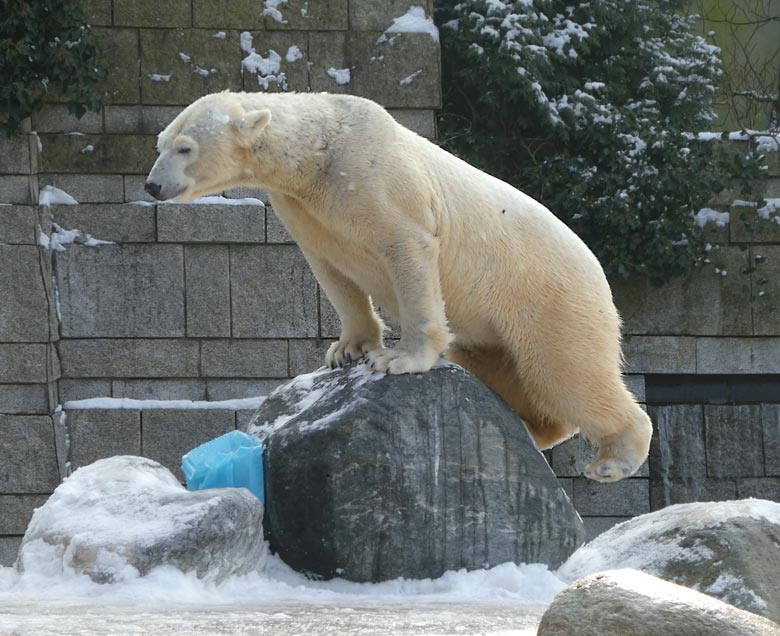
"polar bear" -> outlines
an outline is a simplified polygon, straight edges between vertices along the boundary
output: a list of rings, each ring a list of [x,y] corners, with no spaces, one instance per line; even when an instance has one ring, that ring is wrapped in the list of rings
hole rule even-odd
[[[326,363],[334,367],[365,357],[373,369],[394,374],[427,372],[442,354],[468,369],[500,394],[522,417],[540,448],[548,448],[579,431],[599,447],[599,457],[585,469],[588,478],[614,482],[636,472],[647,456],[652,427],[648,417],[625,387],[621,375],[620,322],[605,275],[595,256],[569,228],[537,201],[452,155],[395,122],[383,108],[369,100],[348,95],[280,93],[276,94],[224,92],[203,97],[188,107],[158,136],[158,156],[145,187],[155,198],[186,200],[238,186],[258,187],[268,192],[275,212],[299,246],[341,320],[341,336],[326,353]],[[383,324],[374,309],[374,303],[400,322],[401,338],[394,348],[383,347]]]

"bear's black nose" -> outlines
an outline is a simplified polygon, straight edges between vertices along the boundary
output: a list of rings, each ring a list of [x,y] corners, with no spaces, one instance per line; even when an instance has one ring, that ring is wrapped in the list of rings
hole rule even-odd
[[[150,181],[145,182],[145,190],[156,199],[160,199],[161,185]]]

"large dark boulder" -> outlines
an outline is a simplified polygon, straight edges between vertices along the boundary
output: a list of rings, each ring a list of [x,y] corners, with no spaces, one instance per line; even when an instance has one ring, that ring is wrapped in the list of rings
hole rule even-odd
[[[739,609],[693,590],[665,581],[635,570],[618,570],[587,576],[577,581],[558,594],[543,616],[536,636],[539,636],[717,636],[780,636],[780,626],[767,619]]]
[[[488,568],[504,562],[543,563],[556,568],[583,542],[584,532],[581,520],[519,418],[503,400],[463,368],[443,363],[425,374],[393,376],[371,373],[359,364],[340,370],[323,370],[297,378],[270,395],[246,429],[264,439],[267,504],[266,526],[272,550],[293,568],[325,578],[339,577],[362,582],[399,578],[436,578],[448,570]]]
[[[101,460],[77,470],[61,484],[43,506],[35,512],[25,534],[16,564],[16,569],[56,575],[67,570],[85,574],[98,583],[107,583],[144,576],[158,566],[171,566],[209,581],[219,582],[232,575],[243,574],[262,569],[268,555],[262,535],[263,508],[259,500],[246,489],[226,488],[188,492],[167,468],[151,460],[133,456],[118,456]]]
[[[735,501],[680,504],[638,517],[614,527],[578,550],[558,572],[559,576],[570,581],[599,571],[620,568],[633,568],[699,591],[746,610],[780,621],[780,503],[748,499]]]

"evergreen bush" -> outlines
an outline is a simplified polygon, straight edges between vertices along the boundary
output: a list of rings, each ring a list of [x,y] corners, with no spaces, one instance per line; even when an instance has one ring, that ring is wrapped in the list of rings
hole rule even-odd
[[[679,0],[515,0],[478,0],[463,2],[437,0],[437,19],[441,25],[445,102],[439,125],[444,147],[514,185],[545,204],[585,240],[610,275],[628,276],[638,274],[660,282],[687,271],[703,255],[704,241],[693,216],[736,176],[746,179],[761,174],[757,156],[737,153],[696,134],[713,126],[712,100],[721,71],[719,50],[693,31],[693,18],[683,14],[686,2]]]
[[[93,93],[96,83],[105,76],[105,71],[99,67],[98,52],[90,27],[86,23],[78,3],[72,0],[0,0],[0,124],[9,137],[17,130],[21,121],[41,107],[49,94],[55,91],[59,101],[67,102],[70,112],[80,117],[88,110],[99,110],[100,103]]]

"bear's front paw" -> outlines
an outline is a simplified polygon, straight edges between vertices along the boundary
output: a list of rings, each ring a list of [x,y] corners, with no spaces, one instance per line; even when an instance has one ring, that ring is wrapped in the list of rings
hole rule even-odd
[[[436,361],[438,356],[434,356],[432,360],[430,356],[418,355],[412,354],[397,347],[395,348],[384,348],[372,351],[367,354],[369,366],[375,371],[384,372],[395,375],[411,373],[420,373],[430,370]]]
[[[331,368],[340,368],[348,364],[364,357],[368,352],[382,347],[381,341],[377,343],[373,341],[356,339],[351,339],[347,340],[340,340],[332,344],[327,351],[325,361],[327,366]]]

